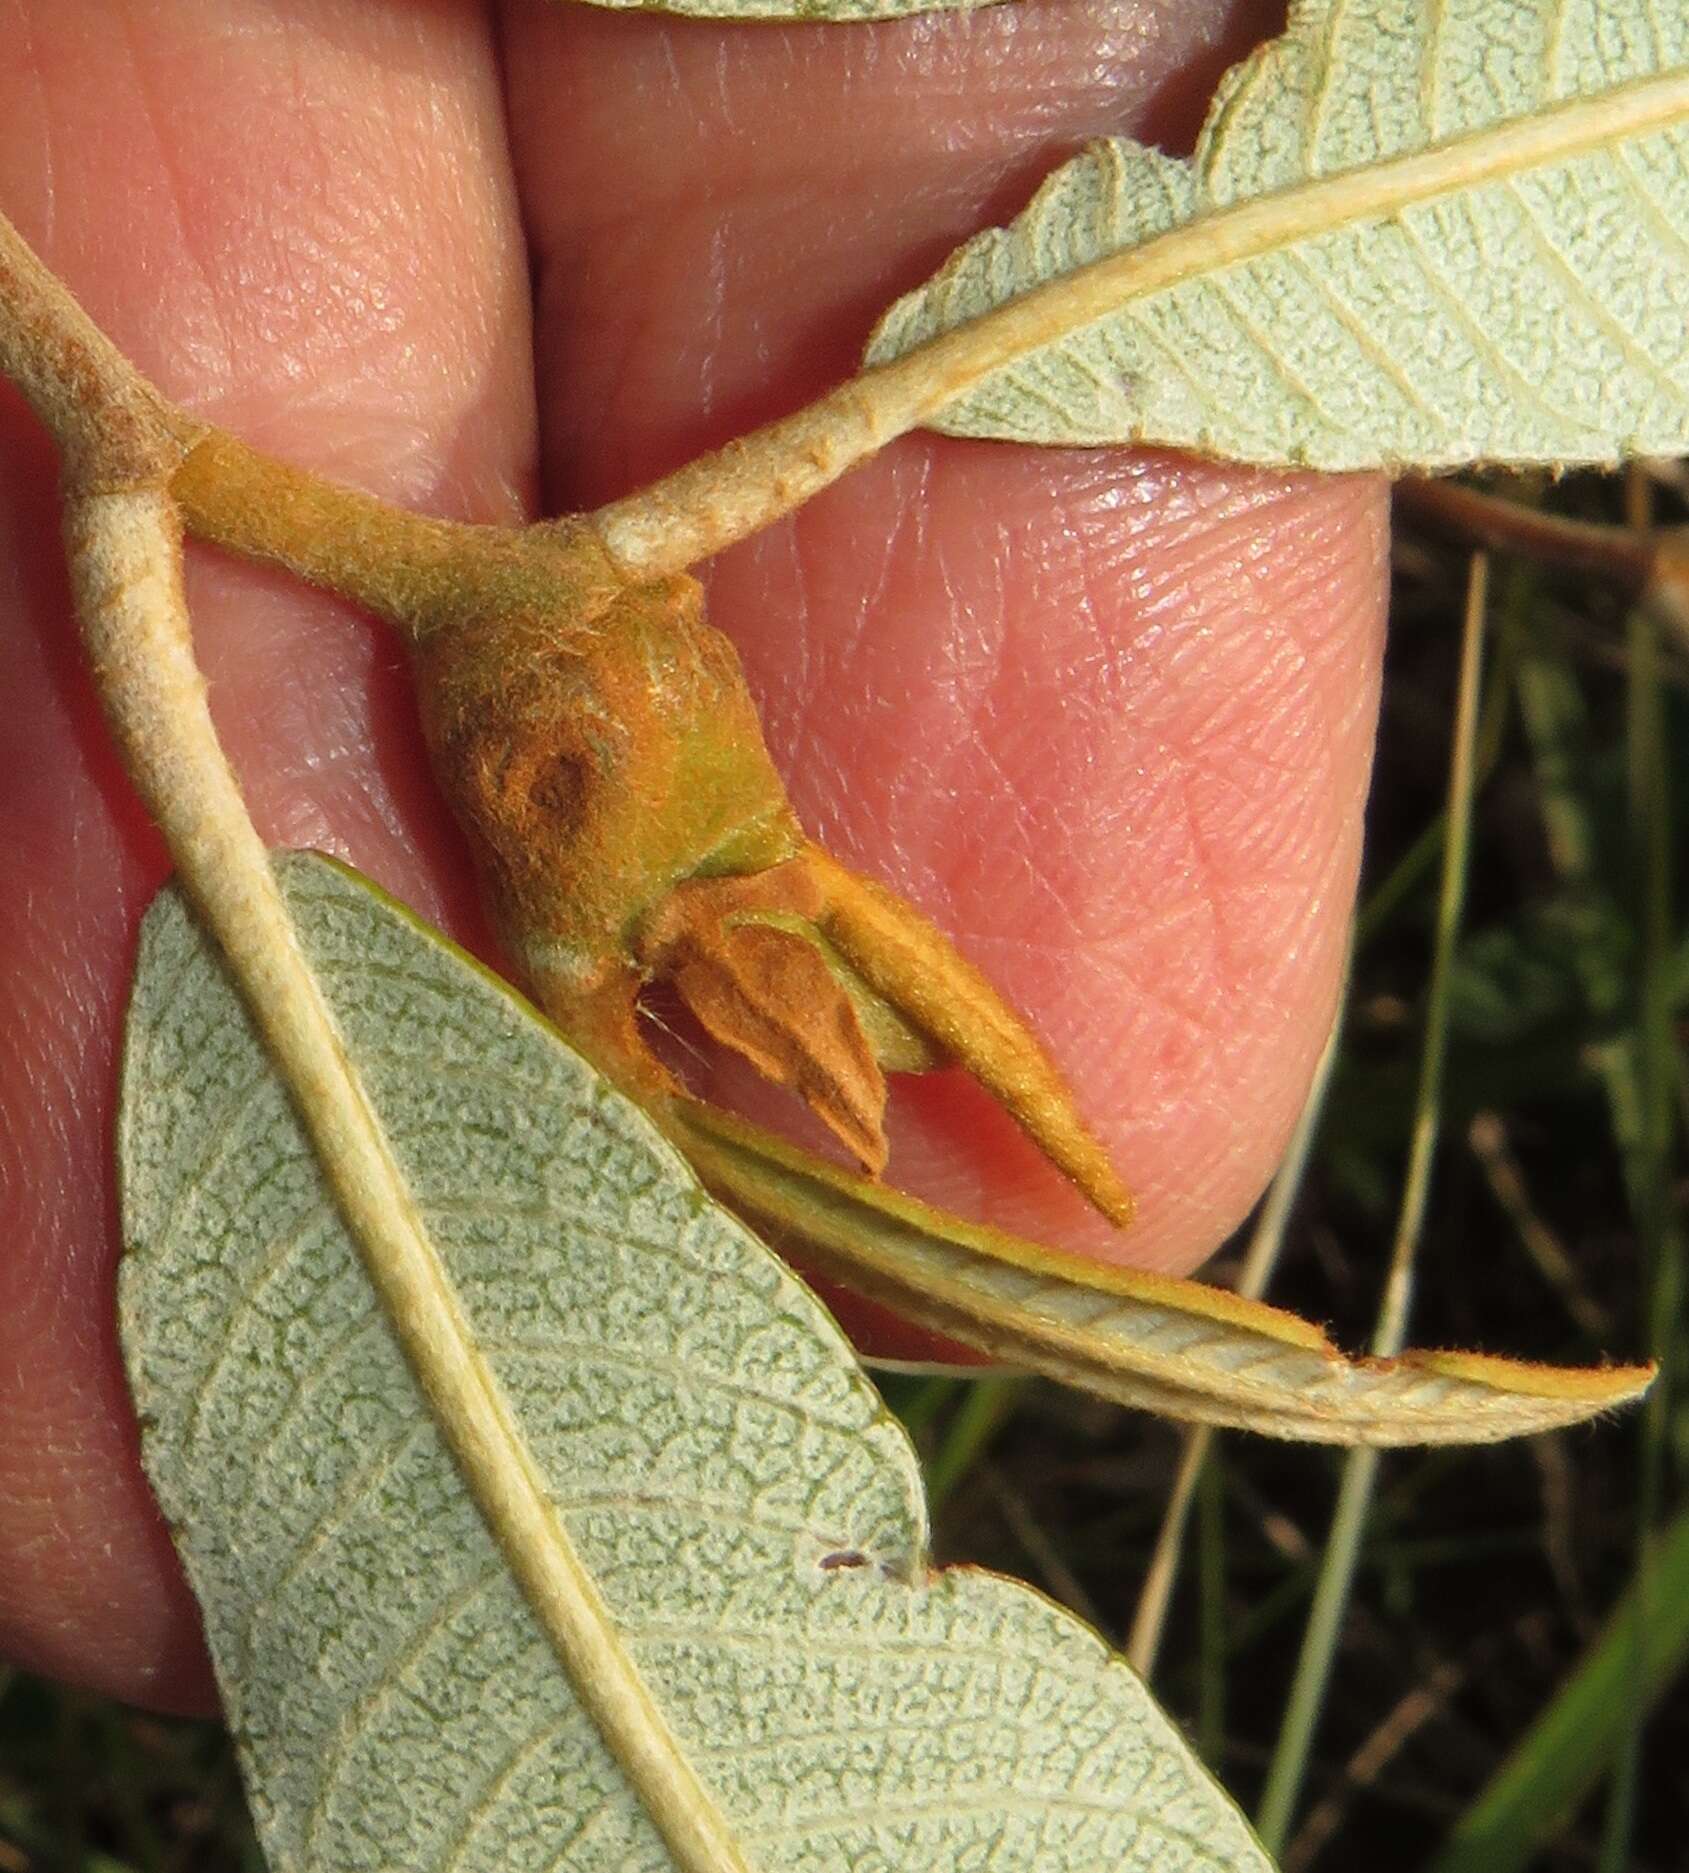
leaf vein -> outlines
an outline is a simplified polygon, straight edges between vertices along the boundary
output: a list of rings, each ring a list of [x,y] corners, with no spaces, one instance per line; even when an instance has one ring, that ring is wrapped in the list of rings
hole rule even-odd
[[[1027,1671],[1096,1696],[1100,1681],[1113,1671],[1129,1671],[1123,1661],[1104,1652],[1098,1640],[1099,1659],[1089,1668],[1057,1663],[1040,1651],[1021,1653],[1006,1650],[1000,1637],[995,1645],[961,1639],[901,1640],[873,1630],[858,1641],[817,1632],[807,1626],[787,1632],[774,1626],[743,1630],[710,1623],[694,1625],[676,1621],[643,1622],[630,1618],[626,1627],[641,1645],[732,1646],[770,1654],[783,1642],[798,1649],[801,1657],[819,1656],[867,1662],[890,1657],[915,1663],[925,1659],[970,1659],[1008,1672]]]
[[[1340,293],[1334,283],[1317,269],[1300,249],[1293,247],[1285,249],[1285,257],[1292,267],[1300,272],[1330,308],[1331,315],[1355,343],[1368,363],[1397,387],[1404,397],[1437,429],[1447,431],[1447,420],[1442,411],[1426,400],[1407,371],[1401,366],[1389,348],[1378,343],[1362,320]]]
[[[857,1536],[819,1528],[811,1521],[771,1514],[759,1504],[748,1505],[742,1500],[691,1493],[607,1489],[561,1493],[554,1498],[560,1513],[570,1516],[601,1509],[672,1513],[677,1507],[695,1509],[700,1520],[712,1527],[721,1525],[728,1519],[784,1536],[810,1538],[824,1552],[859,1551],[863,1545]]]
[[[1141,1831],[1191,1847],[1212,1863],[1215,1851],[1214,1839],[1197,1836],[1143,1810],[1125,1815],[1112,1800],[1060,1791],[1011,1798],[1001,1791],[975,1788],[957,1791],[944,1800],[887,1802],[878,1798],[871,1807],[849,1807],[806,1814],[801,1822],[745,1829],[750,1838],[771,1843],[819,1833],[835,1833],[867,1826],[1002,1814],[1040,1821],[1053,1807],[1098,1818],[1134,1834]]]
[[[250,1659],[257,1629],[289,1587],[298,1580],[336,1534],[358,1510],[367,1496],[433,1427],[426,1423],[412,1426],[356,1469],[304,1533],[281,1573],[250,1606],[239,1642]]]
[[[270,1082],[261,1069],[247,1078],[238,1092],[223,1105],[211,1126],[206,1146],[191,1172],[185,1174],[174,1193],[156,1233],[156,1239],[163,1242],[171,1241],[180,1225],[183,1213],[220,1168],[251,1109],[268,1091]]]
[[[235,1507],[236,1514],[244,1515],[278,1445],[291,1434],[296,1418],[309,1406],[321,1386],[346,1357],[368,1340],[385,1341],[385,1323],[380,1316],[353,1317],[351,1323],[305,1368],[296,1376],[286,1406],[278,1413],[262,1443],[245,1460],[245,1484]]]
[[[1681,256],[1689,258],[1689,237],[1671,221],[1643,172],[1635,165],[1633,145],[1623,145],[1614,153],[1614,166],[1622,181],[1637,200],[1640,210],[1657,240],[1663,245],[1675,247]]]
[[[350,1754],[404,1676],[457,1617],[493,1587],[505,1582],[503,1563],[496,1562],[464,1582],[435,1609],[400,1652],[382,1665],[378,1676],[343,1713],[317,1775],[318,1789],[305,1821],[305,1863],[315,1863],[318,1840]]]
[[[182,1446],[184,1458],[191,1458],[203,1428],[203,1417],[211,1393],[261,1292],[289,1266],[295,1253],[324,1218],[320,1210],[307,1212],[292,1230],[274,1240],[264,1252],[252,1276],[228,1305],[228,1314],[209,1346],[211,1356],[193,1391],[185,1423]]]
[[[782,1396],[725,1371],[664,1356],[633,1343],[574,1340],[551,1334],[525,1334],[518,1336],[483,1335],[480,1343],[488,1356],[560,1357],[571,1361],[614,1368],[629,1367],[673,1380],[681,1390],[713,1389],[761,1405],[804,1424],[848,1437],[867,1429],[873,1421],[867,1417],[839,1418],[824,1413],[797,1397]]]
[[[1396,222],[1434,294],[1448,316],[1464,332],[1476,355],[1495,375],[1509,382],[1520,399],[1536,408],[1545,421],[1548,434],[1563,430],[1569,418],[1549,402],[1528,376],[1511,362],[1470,314],[1458,293],[1454,290],[1417,231],[1411,216],[1405,212]],[[1573,426],[1596,434],[1592,426],[1574,417],[1569,419]]]
[[[684,1252],[684,1237],[672,1243],[649,1239],[629,1229],[611,1231],[577,1212],[550,1203],[520,1204],[471,1194],[465,1197],[430,1197],[425,1204],[430,1216],[503,1218],[509,1220],[542,1221],[579,1236],[616,1248],[625,1248],[668,1262],[720,1285],[765,1300],[768,1290],[740,1268],[722,1268],[702,1258]]]
[[[1337,53],[1337,45],[1348,0],[1330,0],[1320,41],[1312,56],[1319,72],[1314,94],[1304,108],[1302,146],[1302,166],[1310,176],[1322,173],[1318,148],[1324,136],[1325,120],[1340,63]]]
[[[1516,203],[1527,229],[1548,270],[1559,278],[1573,304],[1581,305],[1635,367],[1654,380],[1676,404],[1684,401],[1684,386],[1645,350],[1569,261],[1517,181],[1507,185],[1508,197]]]
[[[493,1814],[511,1783],[534,1758],[578,1724],[579,1715],[572,1713],[518,1741],[467,1808],[440,1861],[437,1873],[457,1873],[465,1862],[474,1836]],[[597,1808],[612,1799],[606,1794],[581,1818],[565,1846],[573,1846]]]
[[[1419,76],[1420,110],[1428,141],[1435,144],[1441,135],[1438,101],[1443,34],[1447,23],[1447,0],[1427,0],[1426,32]]]

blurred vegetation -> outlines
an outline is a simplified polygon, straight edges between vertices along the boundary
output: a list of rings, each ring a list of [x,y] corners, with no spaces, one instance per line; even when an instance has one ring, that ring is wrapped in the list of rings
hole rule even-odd
[[[1663,465],[1615,480],[1507,485],[1504,510],[1405,489],[1384,715],[1347,1020],[1301,1176],[1282,1183],[1263,1232],[1245,1230],[1209,1273],[1236,1280],[1251,1240],[1278,1253],[1270,1297],[1324,1321],[1352,1347],[1372,1341],[1393,1251],[1413,1270],[1412,1339],[1570,1362],[1653,1356],[1664,1371],[1646,1410],[1604,1426],[1473,1452],[1398,1453],[1349,1473],[1353,1560],[1330,1537],[1343,1457],[1244,1437],[1214,1438],[1199,1468],[1179,1431],[1034,1381],[890,1376],[883,1382],[929,1467],[941,1559],[978,1561],[1026,1577],[1153,1664],[1155,1689],[1252,1813],[1269,1785],[1290,1873],[1364,1865],[1376,1873],[1670,1873],[1689,1838],[1689,1426],[1682,1300],[1689,954],[1671,875],[1689,794],[1689,594],[1652,546],[1689,515],[1682,471]],[[0,1678],[0,1873],[216,1873],[259,1866],[227,1741],[218,1727],[146,1717],[21,1675]],[[1462,909],[1444,862],[1471,544],[1500,542],[1489,571],[1479,686],[1466,685],[1474,789],[1453,830],[1469,849]],[[1285,1718],[1294,1703],[1307,1733],[1306,1759]],[[1423,1218],[1403,1199],[1427,1175]],[[1307,1637],[1317,1587],[1328,1617]],[[1139,1607],[1152,1575],[1166,1599]]]

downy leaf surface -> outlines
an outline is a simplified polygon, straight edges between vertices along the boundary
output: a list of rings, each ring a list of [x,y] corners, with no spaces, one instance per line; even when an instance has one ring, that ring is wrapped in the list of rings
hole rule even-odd
[[[677,1866],[874,1873],[1265,1869],[1251,1833],[1123,1663],[1089,1630],[1026,1588],[976,1571],[932,1574],[915,1457],[825,1312],[781,1263],[705,1195],[678,1154],[518,997],[343,867],[297,856],[279,867],[288,911],[417,1216],[460,1343],[426,1355],[477,1364],[501,1404],[506,1433],[454,1445],[431,1410],[329,1194],[310,1144],[209,941],[173,890],[148,913],[127,1033],[119,1143],[123,1209],[122,1331],[148,1468],[196,1589],[266,1852],[274,1869],[666,1869]],[[518,1576],[510,1530],[482,1509],[502,1468],[538,1476],[551,1560]],[[680,1761],[728,1846],[712,1858],[677,1858],[657,1788]],[[609,1699],[637,1712],[634,1749],[612,1748],[589,1713]]]
[[[1651,1366],[1558,1367],[1474,1352],[1414,1350],[1392,1359],[1346,1358],[1312,1321],[1198,1282],[1077,1257],[955,1217],[836,1166],[711,1107],[689,1103],[676,1116],[677,1131],[692,1163],[746,1215],[801,1250],[810,1263],[903,1316],[967,1343],[1014,1367],[1040,1373],[1122,1404],[1182,1420],[1330,1444],[1385,1446],[1483,1443],[1573,1424],[1637,1399],[1654,1377]]]
[[[1223,80],[1193,158],[1177,161],[1125,139],[1099,142],[1054,174],[1015,223],[970,240],[933,280],[892,307],[871,342],[867,361],[879,364],[1014,300],[1021,304],[994,357],[956,373],[959,393],[932,422],[949,433],[1049,444],[1160,443],[1233,460],[1337,470],[1500,462],[1606,462],[1633,453],[1689,450],[1689,7],[1660,0],[1295,0],[1287,30]]]

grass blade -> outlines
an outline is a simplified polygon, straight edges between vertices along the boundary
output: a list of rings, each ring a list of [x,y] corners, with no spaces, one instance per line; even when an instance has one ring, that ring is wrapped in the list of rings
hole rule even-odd
[[[1408,1164],[1391,1261],[1373,1343],[1374,1353],[1388,1357],[1401,1350],[1411,1298],[1414,1264],[1437,1140],[1442,1073],[1446,1050],[1450,977],[1464,899],[1474,791],[1474,762],[1487,586],[1487,561],[1481,554],[1473,559],[1467,597],[1447,812],[1448,834],[1445,845],[1419,1081]],[[1281,1854],[1304,1779],[1312,1736],[1324,1698],[1377,1472],[1377,1451],[1363,1448],[1348,1456],[1293,1685],[1269,1769],[1256,1826],[1274,1858]]]
[[[1339,1047],[1347,989],[1347,970],[1331,1028],[1287,1149],[1262,1206],[1238,1283],[1238,1294],[1253,1300],[1263,1297],[1282,1248],[1286,1227],[1305,1173]],[[1214,1434],[1211,1426],[1197,1425],[1186,1431],[1180,1460],[1124,1652],[1129,1661],[1146,1681],[1152,1676],[1176,1579],[1189,1513]]]
[[[1653,1625],[1662,1610],[1650,1592],[1647,1559],[1665,1488],[1672,1399],[1672,1343],[1682,1300],[1682,1242],[1670,1189],[1676,1113],[1677,1059],[1671,994],[1672,946],[1671,807],[1659,658],[1659,620],[1646,598],[1631,613],[1628,628],[1630,677],[1627,696],[1629,767],[1628,804],[1635,914],[1642,943],[1634,1013],[1633,1055],[1637,1080],[1638,1126],[1626,1163],[1646,1282],[1645,1329],[1661,1367],[1661,1377],[1641,1420],[1637,1506],[1639,1566],[1635,1613],[1628,1623],[1634,1672],[1642,1678],[1654,1644]],[[1623,1873],[1629,1863],[1639,1801],[1644,1706],[1633,1697],[1622,1701],[1628,1717],[1604,1820],[1600,1873]],[[1646,483],[1632,476],[1628,491],[1633,525],[1641,533],[1649,521]]]
[[[1637,1576],[1576,1669],[1450,1835],[1424,1873],[1517,1873],[1609,1767],[1634,1715],[1643,1718],[1689,1665],[1689,1510],[1679,1514],[1657,1543],[1650,1563]],[[1645,1623],[1647,1644],[1638,1647],[1638,1626]]]

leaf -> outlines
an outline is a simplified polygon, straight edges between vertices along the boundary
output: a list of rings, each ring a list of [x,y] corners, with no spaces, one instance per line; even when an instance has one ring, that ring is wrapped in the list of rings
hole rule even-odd
[[[1223,80],[1192,160],[1176,161],[1124,139],[1098,143],[1054,174],[1010,228],[980,234],[882,320],[867,354],[878,365],[1018,297],[1016,316],[991,342],[996,355],[950,361],[952,382],[966,386],[932,422],[948,433],[1044,443],[1152,442],[1242,461],[1337,470],[1496,461],[1564,463],[1689,450],[1689,11],[1675,0],[1298,0],[1286,31]]]
[[[458,1359],[477,1368],[500,1409],[481,1440],[447,1437],[371,1288],[299,1122],[209,942],[172,891],[145,922],[125,1054],[119,1146],[125,1234],[121,1321],[148,1467],[198,1595],[268,1858],[276,1869],[842,1869],[1263,1869],[1265,1856],[1134,1676],[1092,1633],[1027,1589],[976,1571],[931,1574],[914,1456],[819,1305],[776,1259],[706,1197],[672,1149],[514,994],[343,868],[301,856],[278,866],[289,917],[405,1183],[456,1344],[420,1348],[417,1370]],[[531,1477],[543,1502],[536,1530],[501,1510]],[[658,1789],[695,1789],[689,1833]],[[588,1712],[635,1714],[616,1732]]]
[[[952,1217],[831,1165],[705,1105],[690,1104],[679,1117],[683,1147],[705,1177],[740,1210],[799,1247],[824,1271],[908,1317],[1012,1363],[1131,1406],[1190,1421],[1259,1431],[1279,1437],[1348,1445],[1461,1444],[1495,1441],[1582,1420],[1634,1399],[1651,1383],[1653,1368],[1558,1368],[1474,1353],[1416,1351],[1391,1359],[1346,1359],[1313,1324],[1293,1314],[1191,1281],[1083,1260]]]

